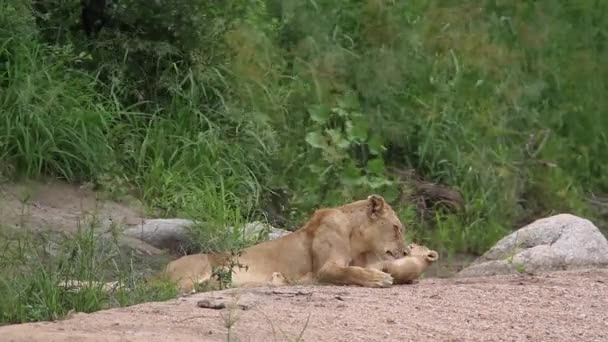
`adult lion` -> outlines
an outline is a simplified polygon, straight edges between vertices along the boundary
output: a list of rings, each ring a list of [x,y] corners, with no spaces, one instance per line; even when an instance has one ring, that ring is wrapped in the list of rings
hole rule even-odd
[[[271,284],[279,277],[281,282],[292,283],[314,282],[341,285],[358,285],[368,287],[387,287],[393,284],[392,276],[378,269],[355,264],[354,260],[371,257],[375,260],[394,260],[406,254],[406,248],[402,233],[404,227],[389,204],[380,195],[371,195],[366,199],[353,202],[339,207],[316,210],[304,226],[291,234],[246,248],[236,260],[242,267],[233,267],[232,286],[237,287]],[[192,292],[196,285],[211,279],[213,267],[226,267],[230,255],[225,253],[197,254],[184,256],[169,263],[164,271],[171,281],[175,281],[182,292]]]

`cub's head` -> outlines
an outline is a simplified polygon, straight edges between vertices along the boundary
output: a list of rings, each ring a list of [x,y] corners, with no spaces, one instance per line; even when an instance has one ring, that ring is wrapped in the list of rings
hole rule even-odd
[[[431,250],[426,246],[420,245],[414,243],[410,243],[407,247],[407,255],[410,256],[420,258],[424,258],[428,263],[432,263],[438,260],[439,256],[437,251]]]
[[[368,225],[363,230],[363,236],[372,253],[380,257],[385,260],[390,260],[400,258],[406,254],[405,245],[403,234],[404,227],[399,219],[389,204],[380,195],[372,195],[367,198],[366,209],[366,213],[368,220]]]

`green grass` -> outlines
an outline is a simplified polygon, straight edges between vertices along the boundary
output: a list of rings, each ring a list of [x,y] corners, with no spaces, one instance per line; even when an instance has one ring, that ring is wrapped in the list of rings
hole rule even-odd
[[[40,234],[6,229],[2,229],[2,252],[0,256],[0,295],[4,298],[0,302],[0,324],[7,324],[62,319],[69,311],[84,312],[92,312],[111,307],[132,305],[143,302],[168,300],[177,296],[177,289],[173,284],[161,278],[156,278],[152,275],[145,276],[142,270],[146,263],[122,251],[116,242],[99,236],[94,230],[95,223],[92,219],[88,224],[73,235],[63,236],[50,233]],[[83,281],[85,285],[79,290],[66,288],[61,286],[75,280]],[[103,289],[103,284],[110,281],[118,281],[117,289],[109,292]]]
[[[5,166],[9,166],[24,176],[31,177],[43,174],[52,174],[73,181],[89,178],[104,171],[103,166],[107,164],[113,148],[107,144],[106,134],[109,120],[113,114],[113,107],[94,91],[95,82],[94,78],[68,65],[80,62],[81,58],[67,47],[50,47],[38,44],[32,35],[26,34],[7,37],[3,31],[4,40],[0,44],[0,57],[6,62],[0,70],[2,117],[0,125],[0,158]],[[10,15],[11,12],[3,8],[3,14]],[[7,18],[1,21],[6,25]]]
[[[588,197],[608,192],[608,124],[606,90],[608,50],[608,3],[600,1],[552,2],[473,0],[392,2],[379,0],[331,2],[261,1],[211,5],[189,0],[149,5],[129,0],[112,11],[113,24],[104,28],[97,40],[89,41],[69,24],[78,21],[77,0],[54,1],[34,17],[23,1],[0,0],[0,175],[4,177],[51,175],[74,181],[89,181],[118,196],[131,191],[161,216],[191,216],[209,224],[199,226],[196,234],[203,250],[229,249],[241,243],[228,227],[263,218],[267,198],[274,189],[285,192],[283,213],[290,227],[298,227],[317,207],[339,204],[377,191],[393,202],[399,185],[389,168],[413,169],[425,179],[460,190],[467,208],[459,213],[436,211],[430,220],[418,221],[409,205],[400,205],[397,210],[410,229],[407,235],[447,255],[454,253],[481,253],[510,231],[539,217],[565,211],[591,218],[603,229],[607,223],[588,203]],[[162,13],[192,13],[186,16]]]

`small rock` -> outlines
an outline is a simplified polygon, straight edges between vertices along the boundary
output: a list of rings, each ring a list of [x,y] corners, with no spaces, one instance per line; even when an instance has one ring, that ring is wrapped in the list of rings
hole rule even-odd
[[[225,308],[226,306],[224,302],[213,301],[209,299],[205,299],[197,302],[197,306],[202,308],[215,309],[217,309],[216,310]]]
[[[236,307],[242,310],[246,310],[250,309],[248,304],[237,303],[233,306],[233,304],[231,303],[227,303],[226,300],[218,299],[204,299],[197,302],[197,306],[201,308],[205,308],[218,310],[223,309],[228,307],[232,307]]]

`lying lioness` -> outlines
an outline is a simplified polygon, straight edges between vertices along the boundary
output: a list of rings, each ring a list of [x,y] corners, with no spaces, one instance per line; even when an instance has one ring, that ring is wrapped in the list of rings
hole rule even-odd
[[[235,262],[246,267],[233,267],[231,286],[236,287],[266,285],[275,283],[322,283],[344,285],[358,285],[368,287],[387,287],[393,284],[393,277],[380,269],[356,264],[352,261],[362,259],[362,256],[379,262],[389,260],[394,260],[405,255],[406,246],[402,235],[403,225],[391,207],[381,196],[371,195],[365,200],[356,201],[339,207],[317,210],[303,227],[292,233],[275,240],[267,241],[244,249]],[[171,262],[166,266],[165,273],[169,279],[176,282],[181,292],[192,292],[196,285],[211,280],[214,267],[226,267],[230,255],[226,253],[187,255]]]
[[[438,260],[439,256],[437,252],[425,246],[412,243],[407,246],[406,255],[398,259],[382,260],[368,256],[364,258],[353,261],[350,265],[354,265],[363,262],[362,267],[367,268],[372,268],[377,269],[389,274],[393,277],[393,284],[412,284],[425,272],[428,267]],[[272,286],[277,286],[297,284],[309,284],[313,282],[310,277],[303,278],[300,282],[290,283],[285,279],[281,273],[277,272],[272,274],[272,279],[266,284]]]

